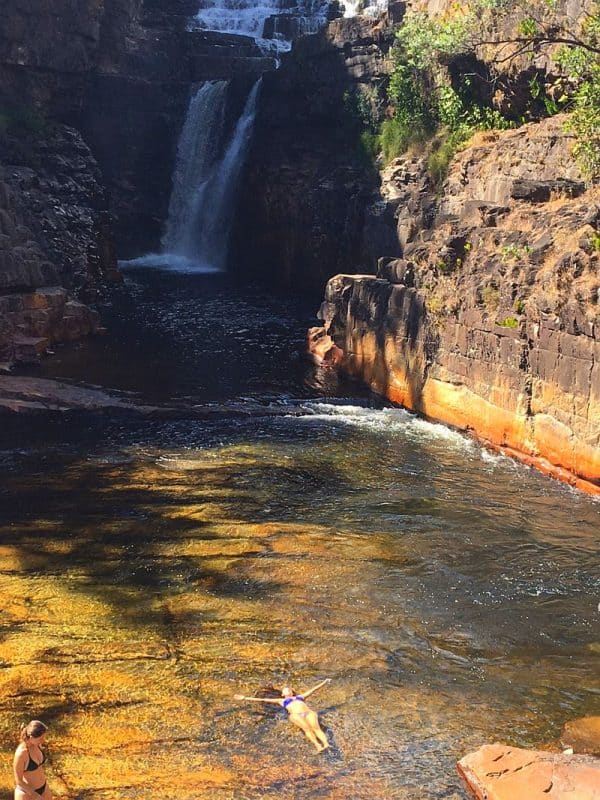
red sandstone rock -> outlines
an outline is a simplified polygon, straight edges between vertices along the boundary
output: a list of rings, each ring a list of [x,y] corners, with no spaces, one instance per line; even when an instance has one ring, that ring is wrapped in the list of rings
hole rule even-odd
[[[317,364],[321,366],[335,366],[340,363],[343,357],[343,351],[335,344],[331,338],[322,327],[314,327],[308,330],[308,348],[309,352]]]
[[[457,765],[458,771],[473,796],[481,800],[600,800],[600,761],[590,756],[570,756],[542,751],[531,751],[497,743],[484,746],[460,760]]]

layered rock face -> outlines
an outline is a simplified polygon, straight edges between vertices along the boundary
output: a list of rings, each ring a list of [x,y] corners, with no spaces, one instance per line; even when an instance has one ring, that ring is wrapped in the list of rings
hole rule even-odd
[[[572,142],[563,131],[563,119],[556,117],[511,132],[482,134],[454,160],[441,200],[428,191],[424,163],[418,159],[397,160],[388,170],[384,191],[398,202],[398,236],[404,258],[381,260],[378,275],[338,275],[328,283],[322,314],[325,329],[313,331],[314,346],[323,357],[323,337],[327,334],[342,352],[343,367],[393,401],[433,418],[476,433],[482,439],[586,490],[600,493],[600,312],[599,307],[600,213],[595,190],[587,190],[570,152]]]
[[[380,253],[394,253],[393,213],[378,193],[379,178],[360,136],[365,116],[379,114],[385,101],[385,80],[392,66],[389,53],[394,34],[388,16],[378,21],[364,18],[337,19],[322,32],[297,41],[277,72],[265,75],[253,142],[240,201],[234,247],[233,267],[287,287],[301,282],[304,290],[320,291],[325,280],[337,270],[350,271]]]
[[[21,131],[19,135],[3,134],[2,139],[2,156],[5,166],[0,169],[0,361],[6,362],[34,360],[56,342],[72,340],[96,331],[99,327],[98,315],[79,300],[93,300],[100,285],[118,279],[107,201],[96,163],[78,132],[65,126],[55,125],[41,131]]]

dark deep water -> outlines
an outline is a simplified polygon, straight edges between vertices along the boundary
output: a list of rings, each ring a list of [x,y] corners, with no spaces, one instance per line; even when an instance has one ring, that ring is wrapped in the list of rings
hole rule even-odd
[[[314,376],[302,353],[306,328],[313,323],[313,304],[291,303],[251,287],[234,287],[226,278],[132,271],[106,317],[108,336],[61,350],[34,373],[118,389],[150,402],[236,403],[240,411],[227,419],[139,419],[105,415],[11,420],[0,433],[1,501],[0,590],[1,601],[0,678],[3,684],[0,725],[9,743],[16,717],[51,719],[54,748],[52,781],[83,798],[319,798],[423,800],[465,797],[453,765],[458,758],[487,741],[539,747],[555,742],[565,720],[600,711],[598,668],[600,652],[600,504],[505,458],[490,455],[458,433],[373,401],[350,386],[334,389],[329,376]],[[277,711],[236,703],[231,695],[289,681],[299,689],[329,675],[334,681],[313,698],[334,747],[319,757]],[[290,416],[257,413],[265,403],[290,409]]]

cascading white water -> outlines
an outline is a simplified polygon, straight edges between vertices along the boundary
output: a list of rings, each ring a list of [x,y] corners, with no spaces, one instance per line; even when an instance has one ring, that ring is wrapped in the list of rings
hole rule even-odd
[[[265,21],[268,17],[279,13],[279,0],[206,0],[196,16],[196,22],[198,26],[209,30],[247,35],[257,38],[262,38]]]
[[[388,0],[341,0],[344,7],[344,17],[351,17],[361,15],[375,17],[387,10],[388,6]]]
[[[227,81],[217,81],[204,83],[191,99],[178,145],[168,217],[162,243],[164,254],[193,260],[197,254],[197,228],[199,224],[199,191],[205,184],[215,163],[222,134]]]
[[[162,251],[119,263],[123,267],[153,267],[189,272],[218,272],[225,269],[239,179],[252,133],[261,79],[252,88],[242,113],[224,151],[220,146],[223,130],[227,81],[205,83],[192,97],[179,141],[167,222],[162,242]]]
[[[235,210],[235,202],[239,179],[251,137],[261,80],[253,86],[222,159],[214,164],[206,180],[199,186],[195,196],[194,217],[198,222],[191,237],[190,245],[193,250],[185,254],[203,264],[222,271],[226,266],[229,238]]]
[[[313,33],[325,24],[328,0],[276,0],[202,0],[201,7],[191,24],[191,27],[226,33],[251,36],[265,50],[285,51],[290,49],[292,36]],[[288,24],[286,33],[280,32],[277,17],[286,18],[294,18],[293,35]],[[266,22],[272,18],[276,21],[271,26],[271,33],[265,33]]]

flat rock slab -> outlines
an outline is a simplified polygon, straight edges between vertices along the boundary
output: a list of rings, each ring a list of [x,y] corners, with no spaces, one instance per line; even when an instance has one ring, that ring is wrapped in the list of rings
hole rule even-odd
[[[76,386],[51,380],[39,378],[0,375],[0,407],[10,411],[21,412],[40,410],[53,410],[62,411],[72,409],[82,409],[93,410],[107,408],[116,408],[126,410],[144,410],[100,390]]]
[[[24,414],[83,411],[90,412],[111,412],[140,415],[156,418],[185,419],[236,419],[243,417],[301,416],[315,412],[302,406],[254,403],[245,401],[199,404],[178,401],[171,405],[147,405],[100,388],[80,386],[50,379],[0,374],[0,412],[10,412]]]
[[[497,743],[484,746],[460,760],[457,765],[458,771],[473,796],[479,800],[600,800],[600,760],[590,756],[527,750]]]

